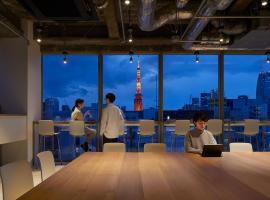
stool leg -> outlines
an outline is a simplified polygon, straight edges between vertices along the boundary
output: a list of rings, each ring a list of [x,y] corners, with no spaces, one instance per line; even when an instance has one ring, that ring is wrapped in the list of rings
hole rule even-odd
[[[256,137],[257,149],[257,151],[259,151],[259,147],[258,138],[258,134],[254,137]]]
[[[140,135],[138,135],[138,153],[140,150]]]
[[[74,147],[74,156],[76,159],[76,137],[74,137],[74,145],[73,143]]]
[[[43,151],[45,151],[45,140],[46,142],[45,136],[43,136]]]
[[[56,135],[58,146],[58,151],[61,164],[62,166],[62,160],[61,149],[59,137],[60,136]]]

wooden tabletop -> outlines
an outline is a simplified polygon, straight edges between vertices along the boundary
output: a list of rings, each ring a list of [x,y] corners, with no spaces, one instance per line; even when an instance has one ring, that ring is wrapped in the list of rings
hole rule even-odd
[[[182,200],[202,199],[211,200],[259,200],[270,199],[270,153],[224,153],[224,157],[218,158],[203,158],[198,155],[191,154],[169,153],[85,153],[60,171],[18,199],[20,200],[106,200],[116,199],[123,200],[140,200],[144,199],[149,200],[169,200],[173,199]]]

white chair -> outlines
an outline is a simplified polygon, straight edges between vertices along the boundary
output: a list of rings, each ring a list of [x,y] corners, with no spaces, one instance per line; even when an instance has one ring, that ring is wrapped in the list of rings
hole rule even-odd
[[[223,131],[223,124],[222,120],[218,119],[210,119],[209,121],[208,119],[207,126],[207,130],[213,134],[213,136],[218,136],[220,141],[220,137]]]
[[[123,143],[105,143],[103,147],[103,152],[125,152],[125,144]]]
[[[244,143],[246,140],[246,136],[249,137],[249,141],[252,145],[252,140],[251,140],[255,135],[256,139],[257,147],[257,152],[259,149],[258,140],[257,136],[259,132],[259,120],[253,119],[247,119],[245,120],[244,121],[244,133],[243,131],[244,139]]]
[[[45,180],[56,172],[55,164],[54,159],[52,152],[48,151],[44,151],[46,152],[41,152],[37,154],[37,156],[39,159],[40,166],[41,172],[42,181],[44,181]]]
[[[39,124],[38,128],[39,132],[39,136],[43,137],[43,151],[47,150],[45,148],[46,137],[51,137],[52,139],[52,146],[54,146],[54,136],[56,136],[57,141],[59,158],[62,164],[61,148],[59,138],[59,133],[56,133],[54,130],[54,122],[51,120],[39,120]],[[54,151],[54,148],[51,149]]]
[[[138,152],[140,149],[140,143],[141,137],[145,137],[149,136],[152,137],[152,144],[154,140],[155,128],[155,124],[154,120],[140,120],[139,124],[138,141]]]
[[[27,161],[17,161],[19,162],[10,163],[5,165],[0,168],[0,170],[2,181],[3,194],[4,200],[14,200],[18,198],[28,191],[33,188],[34,184],[33,183],[33,179],[31,167]]]
[[[144,147],[144,152],[166,152],[166,145],[163,143],[153,143],[151,144],[145,144]]]
[[[253,149],[251,144],[249,143],[230,143],[230,152],[253,152]]]
[[[188,131],[189,131],[190,127],[190,121],[188,120],[176,120],[175,123],[175,133],[172,133],[171,150],[172,152],[173,146],[176,146],[175,140],[176,142],[176,137],[181,136],[185,136]]]
[[[85,136],[85,125],[84,121],[70,121],[69,127],[69,131],[70,135],[74,138],[74,148],[75,158],[76,156],[76,138],[81,138],[79,137]]]

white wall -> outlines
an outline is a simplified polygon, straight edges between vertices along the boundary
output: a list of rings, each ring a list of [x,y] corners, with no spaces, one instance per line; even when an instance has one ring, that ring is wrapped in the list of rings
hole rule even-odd
[[[6,164],[8,162],[25,159],[31,162],[33,155],[32,156],[33,142],[33,121],[41,119],[41,55],[39,46],[33,39],[33,29],[32,22],[24,20],[22,29],[24,30],[25,34],[29,41],[28,45],[23,38],[5,39],[0,39],[0,103],[4,112],[8,114],[19,114],[26,115],[26,120],[25,129],[22,134],[26,136],[26,140],[18,141],[14,140],[0,146],[0,165]],[[9,128],[8,131],[13,129]]]
[[[28,156],[28,161],[31,161],[33,158],[33,121],[35,121],[41,119],[42,102],[41,98],[42,88],[42,74],[40,46],[38,45],[36,41],[33,40],[33,27],[32,23],[28,22],[27,24],[26,22],[27,37],[29,41],[29,44],[27,48],[27,52],[28,56],[27,58],[28,74],[28,81],[27,86],[28,84],[27,106],[27,134],[28,150],[27,148]]]
[[[2,110],[5,114],[27,114],[27,53],[26,48],[27,50],[27,45],[26,41],[20,38],[16,38],[10,39],[0,39],[0,103]]]

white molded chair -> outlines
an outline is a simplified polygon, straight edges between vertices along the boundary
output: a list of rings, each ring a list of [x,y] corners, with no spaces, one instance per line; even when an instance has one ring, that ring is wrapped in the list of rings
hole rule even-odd
[[[40,166],[41,172],[42,181],[44,181],[45,180],[56,172],[55,164],[54,159],[52,152],[48,151],[44,151],[46,152],[41,152],[37,154],[37,156],[39,159]]]
[[[230,143],[230,152],[253,152],[253,149],[251,144],[249,143]]]
[[[179,136],[185,136],[188,131],[189,131],[190,127],[190,121],[188,120],[176,120],[175,123],[175,132],[174,134],[172,133],[171,149],[171,151],[176,144],[175,141],[176,141],[176,137]]]
[[[148,136],[152,137],[152,144],[154,140],[155,128],[155,124],[154,120],[140,120],[139,124],[140,124],[139,128],[138,139],[138,152],[140,149],[140,143],[141,137],[145,137]]]
[[[244,143],[246,140],[246,136],[250,137],[249,138],[249,142],[252,144],[251,138],[255,136],[256,138],[257,148],[257,152],[259,149],[258,140],[257,136],[259,132],[259,120],[255,119],[247,119],[245,120],[244,121],[244,133],[243,131],[244,139]]]
[[[4,200],[14,200],[18,198],[31,189],[32,189],[34,185],[33,181],[32,170],[28,162],[26,161],[17,161],[19,162],[10,163],[3,166],[0,169],[1,176],[2,180],[3,194]]]
[[[125,144],[123,143],[105,143],[103,147],[103,152],[125,152]]]
[[[45,145],[46,137],[51,137],[52,139],[52,146],[54,146],[54,136],[56,136],[58,146],[58,150],[59,158],[62,164],[61,148],[60,145],[59,137],[59,133],[56,133],[54,130],[54,122],[51,120],[39,120],[39,134],[42,138],[43,136],[43,151],[45,151]],[[54,150],[54,148],[51,149]]]
[[[144,147],[144,152],[166,152],[166,145],[163,143],[152,143],[150,144],[145,144]]]
[[[222,120],[218,119],[210,119],[209,121],[208,119],[207,126],[207,130],[213,134],[213,136],[218,136],[220,140],[221,133],[222,135],[223,124]]]
[[[70,135],[74,138],[74,148],[75,158],[76,156],[76,138],[79,138],[85,135],[85,122],[83,121],[70,121],[69,127],[69,131]]]

